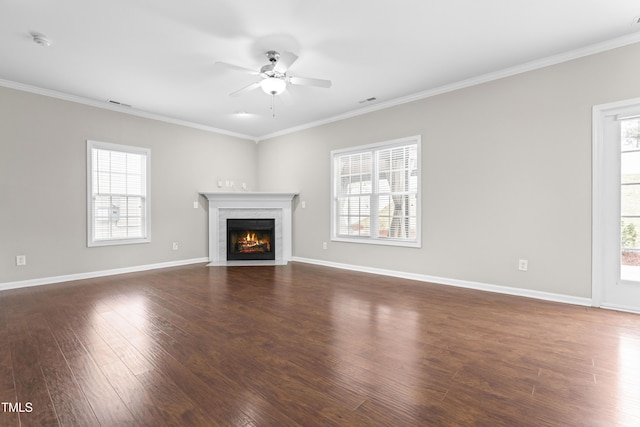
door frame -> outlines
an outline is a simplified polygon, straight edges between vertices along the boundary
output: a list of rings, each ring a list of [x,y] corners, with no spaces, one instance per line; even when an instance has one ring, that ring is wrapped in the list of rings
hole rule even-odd
[[[605,266],[607,250],[613,250],[613,248],[607,248],[606,225],[607,215],[605,207],[613,198],[618,199],[619,195],[607,195],[605,191],[606,186],[607,170],[615,165],[605,154],[605,122],[607,117],[623,114],[627,110],[640,108],[640,98],[626,100],[593,106],[592,113],[592,306],[625,311],[640,312],[640,308],[623,305],[606,301],[605,294],[605,289],[607,277],[607,270]]]

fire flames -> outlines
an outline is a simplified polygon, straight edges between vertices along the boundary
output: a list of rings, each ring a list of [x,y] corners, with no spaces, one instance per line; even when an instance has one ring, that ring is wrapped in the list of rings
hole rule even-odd
[[[258,237],[255,233],[249,231],[245,236],[239,239],[236,245],[236,250],[239,252],[267,252],[271,251],[271,247],[269,239],[262,239]]]

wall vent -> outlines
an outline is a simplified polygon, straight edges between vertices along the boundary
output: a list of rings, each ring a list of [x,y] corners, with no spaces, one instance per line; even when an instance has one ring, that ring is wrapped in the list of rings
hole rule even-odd
[[[362,104],[375,101],[378,98],[374,97],[372,97],[359,101],[359,104]]]
[[[123,103],[113,100],[108,100],[107,102],[112,104],[127,107],[132,107],[130,106],[132,105]]]

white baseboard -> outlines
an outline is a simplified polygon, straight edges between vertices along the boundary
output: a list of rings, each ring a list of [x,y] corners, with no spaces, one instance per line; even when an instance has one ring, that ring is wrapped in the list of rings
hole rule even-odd
[[[329,267],[375,274],[419,281],[511,295],[583,306],[592,306],[592,300],[588,298],[583,298],[559,294],[474,282],[398,271],[353,265],[299,257],[292,257],[290,261],[319,265]],[[98,271],[11,282],[0,283],[0,291],[5,290],[44,285],[136,272],[209,262],[208,258],[192,259],[145,265]],[[628,311],[621,307],[602,307],[617,310]]]
[[[320,260],[297,257],[292,257],[292,261],[362,272],[432,283],[459,287],[464,288],[524,297],[583,306],[592,306],[592,299],[525,289],[460,280],[398,271],[338,263]]]
[[[152,264],[106,270],[82,273],[42,278],[11,282],[0,283],[0,291],[5,290],[45,285],[64,282],[87,279],[136,272],[187,265],[191,264],[204,263],[208,262],[209,258],[198,258],[196,259],[191,259]]]
[[[640,314],[640,310],[636,307],[627,306],[623,305],[615,304],[610,304],[605,302],[600,305],[600,308],[609,310],[625,312],[637,314]]]

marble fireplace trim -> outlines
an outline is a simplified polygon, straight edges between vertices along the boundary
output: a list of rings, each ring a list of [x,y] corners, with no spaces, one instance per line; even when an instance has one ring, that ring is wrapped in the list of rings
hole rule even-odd
[[[209,266],[254,265],[286,265],[292,256],[292,203],[295,193],[202,193],[209,201]],[[226,224],[228,218],[256,218],[260,219],[271,218],[275,220],[274,236],[275,240],[275,260],[265,260],[251,261],[247,260],[235,261],[226,261],[227,241]]]

